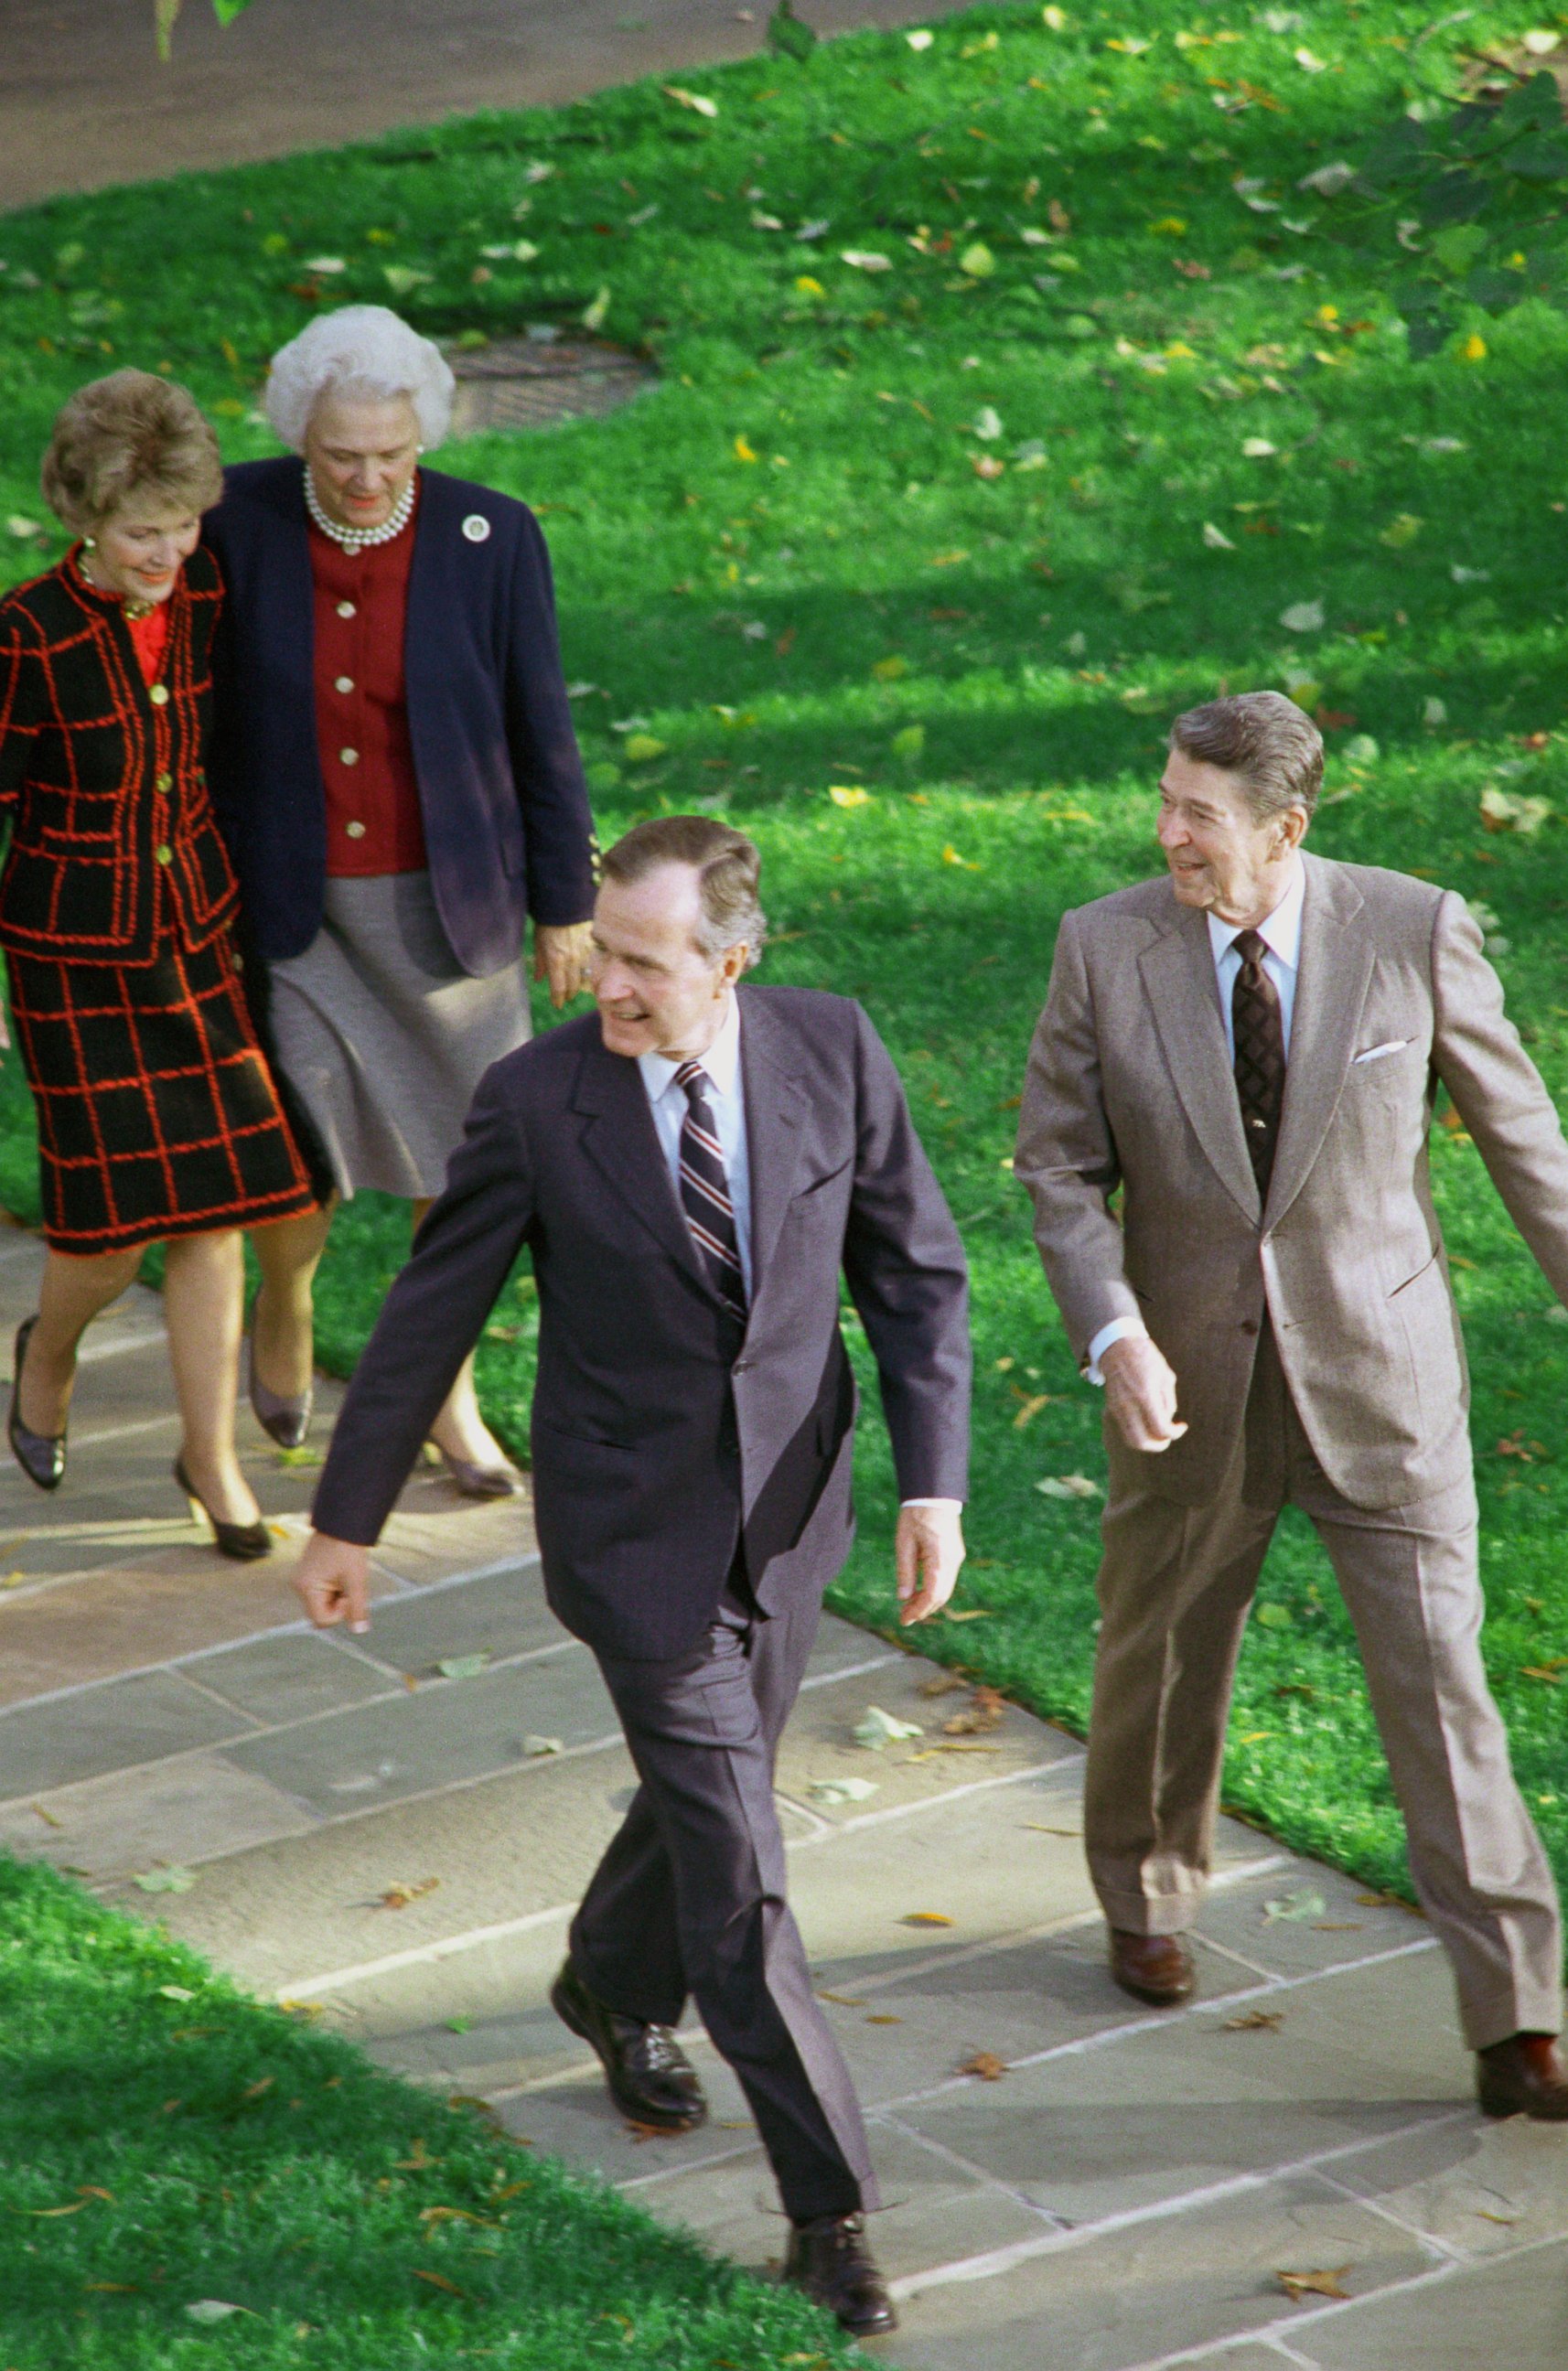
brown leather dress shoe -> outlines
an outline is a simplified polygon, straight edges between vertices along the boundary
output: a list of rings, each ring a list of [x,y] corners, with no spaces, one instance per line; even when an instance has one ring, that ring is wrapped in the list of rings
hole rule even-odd
[[[1153,2007],[1171,2007],[1189,1999],[1195,1988],[1195,1972],[1191,1951],[1180,1936],[1148,1936],[1112,1927],[1109,1931],[1110,1967],[1114,1981],[1127,1993]]]
[[[843,2329],[860,2339],[884,2335],[897,2328],[897,2317],[882,2279],[865,2245],[863,2215],[857,2213],[817,2218],[794,2225],[783,2278],[835,2317]]]
[[[1520,2114],[1540,2121],[1568,2121],[1568,2072],[1552,2034],[1519,2033],[1477,2053],[1477,2086],[1480,2106],[1486,2115],[1502,2118]]]

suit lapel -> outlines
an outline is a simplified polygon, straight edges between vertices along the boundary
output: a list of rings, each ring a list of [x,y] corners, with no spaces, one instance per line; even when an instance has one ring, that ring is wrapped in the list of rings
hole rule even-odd
[[[1269,1225],[1276,1225],[1307,1181],[1342,1092],[1373,969],[1375,952],[1370,935],[1356,924],[1363,909],[1361,897],[1342,870],[1308,856],[1299,962],[1280,1136],[1267,1207]]]
[[[761,1289],[793,1191],[802,1140],[805,1093],[791,1070],[789,1035],[763,999],[742,988],[737,991],[740,1012],[740,1052],[749,1168],[750,1236],[753,1304]]]
[[[1213,1168],[1245,1214],[1255,1222],[1260,1216],[1260,1199],[1245,1140],[1237,1095],[1220,1012],[1214,966],[1205,913],[1177,906],[1173,896],[1171,919],[1163,937],[1140,957],[1140,968],[1169,1070],[1185,1112]]]
[[[581,1142],[586,1156],[691,1280],[711,1295],[712,1288],[681,1214],[637,1063],[632,1058],[610,1054],[599,1044],[585,1047],[572,1107],[583,1118]]]

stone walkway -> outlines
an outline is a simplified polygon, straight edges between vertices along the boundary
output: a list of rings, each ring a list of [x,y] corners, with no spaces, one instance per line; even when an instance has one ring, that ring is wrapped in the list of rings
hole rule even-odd
[[[966,1702],[929,1662],[829,1619],[779,1769],[795,1898],[824,1999],[862,2090],[889,2205],[873,2235],[900,2301],[903,2330],[876,2352],[909,2371],[1560,2371],[1568,2357],[1568,2134],[1476,2114],[1444,1961],[1421,1921],[1230,1822],[1201,1938],[1202,2001],[1177,2015],[1142,2013],[1111,1987],[1080,1853],[1081,1748],[1014,1708],[992,1733],[947,1739],[942,1723]],[[698,2031],[690,2037],[714,2104],[711,2124],[688,2139],[633,2142],[610,2109],[596,2068],[545,2006],[573,1900],[629,1796],[633,1775],[590,1657],[552,1622],[517,1509],[469,1509],[431,1473],[412,1481],[379,1553],[374,1626],[361,1642],[308,1633],[286,1587],[311,1475],[284,1466],[247,1420],[250,1472],[280,1538],[261,1571],[221,1564],[189,1522],[168,1473],[175,1447],[157,1299],[134,1290],[95,1332],[77,1396],[69,1480],[55,1501],[0,1477],[0,1845],[76,1870],[108,1900],[166,1923],[261,1995],[306,2002],[416,2083],[491,2099],[509,2125],[761,2270],[782,2253],[782,2225],[741,2096]],[[6,1339],[32,1304],[39,1248],[15,1229],[0,1234],[0,1324]],[[869,1706],[920,1724],[922,1735],[871,1754],[852,1735]],[[833,1778],[869,1779],[876,1794],[833,1805],[820,1792]],[[1280,2274],[1311,2276],[1294,2302]]]
[[[64,192],[223,167],[373,136],[400,124],[434,122],[452,114],[570,101],[607,86],[748,55],[761,48],[773,0],[356,0],[351,9],[316,0],[256,0],[227,29],[217,27],[208,0],[185,0],[167,67],[156,59],[150,0],[0,0],[0,210]],[[933,21],[970,3],[956,0],[804,0],[798,13],[822,33]]]

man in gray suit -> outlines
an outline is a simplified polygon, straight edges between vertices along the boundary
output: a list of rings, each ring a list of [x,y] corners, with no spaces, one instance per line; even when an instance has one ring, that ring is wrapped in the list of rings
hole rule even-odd
[[[1123,1988],[1159,2005],[1186,1997],[1194,1979],[1187,1944],[1208,1873],[1232,1679],[1253,1589],[1282,1506],[1304,1508],[1327,1548],[1356,1629],[1423,1906],[1449,1952],[1485,2110],[1568,2119],[1568,2079],[1560,2058],[1562,1937],[1553,1879],[1516,1787],[1477,1645],[1482,1613],[1464,1353],[1428,1176],[1427,1142],[1437,1086],[1446,1087],[1515,1221],[1560,1298],[1568,1297],[1568,1152],[1551,1101],[1509,1021],[1476,925],[1459,896],[1403,875],[1301,854],[1323,773],[1321,740],[1308,719],[1281,694],[1218,700],[1177,719],[1163,779],[1158,834],[1168,873],[1064,916],[1023,1098],[1016,1171],[1030,1190],[1046,1274],[1088,1380],[1105,1384],[1109,1472],[1085,1818],[1086,1849]]]
[[[813,990],[738,985],[763,943],[756,847],[715,820],[679,815],[639,825],[606,855],[593,927],[595,1015],[552,1030],[486,1073],[447,1182],[389,1299],[339,1417],[296,1584],[314,1621],[366,1627],[366,1555],[519,1250],[529,1250],[541,1308],[531,1444],[536,1521],[550,1603],[598,1656],[642,1784],[577,1912],[553,2005],[602,2059],[614,2099],[635,2122],[682,2132],[706,2113],[697,2077],[673,2036],[689,1995],[744,2087],[794,2226],[785,2273],[861,2336],[892,2329],[894,2313],[865,2245],[861,2210],[877,2203],[860,2115],[785,1901],[784,1855],[772,1789],[774,1750],[802,1679],[826,1588],[849,1552],[855,1385],[839,1325],[842,1276],[877,1360],[901,1497],[895,1556],[903,1621],[919,1622],[947,1600],[961,1563],[970,1369],[964,1255],[887,1053],[859,1005]]]

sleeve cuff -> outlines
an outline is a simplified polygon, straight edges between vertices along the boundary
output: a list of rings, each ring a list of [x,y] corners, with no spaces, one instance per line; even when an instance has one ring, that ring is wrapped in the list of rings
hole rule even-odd
[[[1141,1317],[1123,1316],[1113,1320],[1098,1330],[1089,1342],[1084,1371],[1085,1379],[1093,1385],[1102,1388],[1105,1379],[1099,1364],[1103,1355],[1117,1341],[1128,1338],[1148,1338],[1148,1330]]]
[[[947,1498],[912,1498],[900,1500],[900,1509],[920,1507],[961,1508],[965,1502],[961,1499]]]

